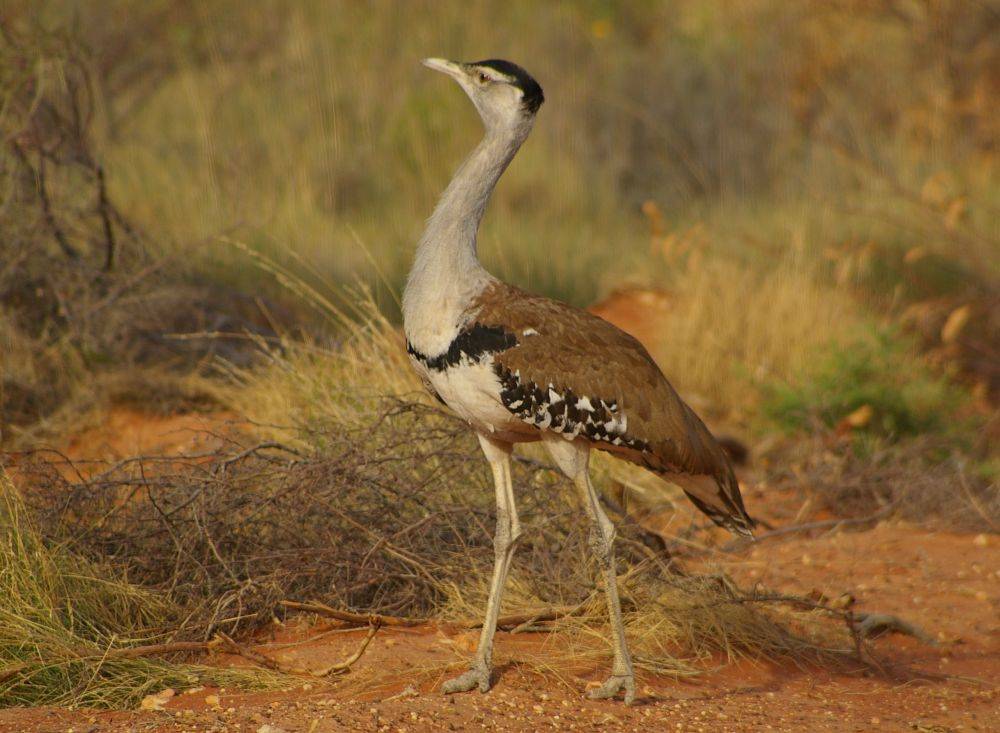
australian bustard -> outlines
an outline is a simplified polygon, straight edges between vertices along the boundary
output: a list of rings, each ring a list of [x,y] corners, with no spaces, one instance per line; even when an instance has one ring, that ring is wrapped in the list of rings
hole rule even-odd
[[[590,545],[600,564],[613,634],[613,675],[590,696],[608,699],[623,690],[626,704],[635,696],[633,669],[622,624],[613,553],[614,527],[602,509],[587,470],[590,448],[605,450],[654,471],[681,486],[696,506],[715,522],[734,531],[749,535],[754,523],[745,511],[732,467],[708,429],[679,397],[640,342],[602,319],[559,302],[533,295],[499,281],[485,270],[476,256],[477,230],[496,183],[528,135],[544,96],[540,85],[519,66],[501,59],[462,64],[432,57],[422,63],[455,79],[475,105],[485,126],[485,136],[454,176],[428,221],[403,296],[404,325],[411,361],[428,388],[473,428],[493,472],[497,506],[494,568],[485,618],[475,659],[469,671],[443,685],[445,693],[491,688],[493,638],[511,558],[521,532],[511,481],[510,457],[514,443],[542,440],[557,465],[575,484],[591,523]]]

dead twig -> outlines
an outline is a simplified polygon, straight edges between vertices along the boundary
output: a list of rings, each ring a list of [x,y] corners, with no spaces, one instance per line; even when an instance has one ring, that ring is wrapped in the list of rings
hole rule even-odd
[[[510,629],[510,633],[514,634],[537,630],[544,631],[547,627],[537,627],[536,623],[559,620],[580,614],[592,598],[593,593],[583,601],[575,606],[544,610],[536,613],[525,620],[515,625]],[[516,615],[498,618],[498,628],[508,628],[520,618]],[[528,614],[521,614],[521,619]]]
[[[786,604],[808,610],[820,611],[843,619],[854,644],[856,655],[863,660],[871,656],[864,653],[863,642],[872,637],[887,632],[895,632],[911,636],[926,644],[937,645],[936,640],[920,628],[896,616],[882,613],[869,613],[857,612],[850,608],[840,608],[821,601],[799,596],[780,594],[735,596],[717,601],[710,605],[727,603],[740,604],[765,604],[769,603]]]
[[[309,612],[332,618],[349,625],[362,626],[376,622],[381,625],[399,627],[409,627],[431,623],[431,618],[412,618],[373,614],[361,614],[334,608],[318,602],[302,602],[283,600],[279,604],[287,609]],[[552,621],[578,614],[586,602],[571,606],[554,607],[499,617],[497,621],[497,629],[511,629],[540,622]],[[482,621],[469,620],[460,624],[464,628],[473,629],[482,627]]]
[[[272,658],[255,651],[238,643],[228,635],[223,632],[219,631],[216,638],[222,642],[222,647],[227,651],[250,661],[258,666],[275,671],[290,673],[294,673],[291,669],[281,664]],[[296,669],[295,672],[304,673]]]
[[[103,656],[106,659],[130,659],[179,653],[208,652],[219,645],[217,640],[211,641],[187,641],[164,643],[108,650]]]
[[[220,631],[217,635],[226,650],[238,655],[262,667],[285,674],[298,675],[306,675],[314,677],[325,677],[332,674],[345,672],[361,658],[371,641],[381,626],[377,618],[373,618],[369,627],[369,631],[358,648],[351,656],[344,660],[316,670],[287,666],[272,658],[239,644],[225,633]]]
[[[230,466],[258,453],[263,450],[270,449],[283,451],[301,458],[303,454],[297,450],[276,441],[264,441],[242,451],[221,461],[217,465],[218,469],[224,470]]]
[[[523,626],[530,626],[540,622],[557,620],[578,613],[583,605],[567,606],[543,609],[525,613],[502,616],[497,619],[497,629],[516,628]],[[482,620],[468,625],[468,628],[482,628]]]
[[[785,535],[827,529],[831,530],[849,526],[864,525],[881,519],[889,515],[899,502],[892,502],[873,514],[864,517],[822,520],[781,527],[755,536],[751,543],[759,543],[765,540]],[[738,546],[745,544],[746,540],[736,540],[727,544],[723,549],[728,552]]]
[[[108,273],[113,269],[115,254],[116,242],[110,214],[110,203],[108,197],[103,166],[95,162],[93,168],[97,183],[98,193],[97,209],[102,221],[106,249],[103,270]]]
[[[286,608],[314,613],[335,619],[351,625],[362,626],[376,623],[380,625],[398,627],[410,627],[429,623],[429,618],[413,618],[383,615],[379,614],[362,614],[336,609],[319,602],[302,602],[283,600],[279,604]]]
[[[326,668],[321,676],[326,676],[332,673],[338,673],[346,671],[361,658],[374,636],[381,626],[377,619],[372,623],[368,633],[355,653],[345,660]]]
[[[918,627],[894,615],[881,613],[864,613],[854,615],[855,626],[859,634],[864,638],[868,638],[888,632],[901,633],[915,638],[924,643],[932,645],[938,644],[935,639]]]
[[[28,170],[34,179],[45,222],[63,253],[72,260],[79,260],[81,254],[69,241],[56,219],[46,185],[45,158],[43,154],[39,152],[39,164],[37,170],[29,161],[27,155],[19,144],[15,142],[11,144],[16,157]]]

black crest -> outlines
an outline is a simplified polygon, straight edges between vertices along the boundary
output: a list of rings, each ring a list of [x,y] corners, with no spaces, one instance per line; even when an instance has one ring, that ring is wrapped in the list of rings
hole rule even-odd
[[[522,91],[524,108],[531,113],[537,112],[544,100],[543,90],[537,81],[523,68],[509,61],[498,59],[490,59],[472,63],[472,65],[488,67],[514,79],[513,84]]]

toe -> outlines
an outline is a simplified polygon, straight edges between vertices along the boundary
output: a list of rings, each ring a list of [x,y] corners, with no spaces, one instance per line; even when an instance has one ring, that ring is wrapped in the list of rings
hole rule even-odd
[[[630,705],[634,702],[635,694],[634,678],[630,675],[626,676],[612,676],[599,687],[589,692],[588,695],[591,699],[611,699],[616,697],[619,692],[624,689],[626,705]]]
[[[469,691],[478,686],[479,690],[484,693],[490,690],[490,670],[476,667],[474,667],[461,675],[445,682],[442,687],[442,691],[446,694],[450,694]]]
[[[634,683],[626,683],[625,689],[624,704],[627,706],[633,706],[635,699],[635,688]]]
[[[447,681],[443,684],[442,689],[445,694],[449,694],[468,691],[477,684],[478,681],[470,670],[462,675]]]

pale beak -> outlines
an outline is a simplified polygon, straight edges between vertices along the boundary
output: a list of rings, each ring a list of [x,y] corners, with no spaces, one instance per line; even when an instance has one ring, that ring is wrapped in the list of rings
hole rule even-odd
[[[427,58],[422,60],[423,65],[433,70],[447,74],[457,80],[465,76],[465,72],[462,65],[442,58]]]

